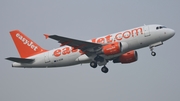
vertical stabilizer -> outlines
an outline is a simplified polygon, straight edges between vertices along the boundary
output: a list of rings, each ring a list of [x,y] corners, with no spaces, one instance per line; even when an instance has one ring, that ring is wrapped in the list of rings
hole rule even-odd
[[[14,31],[10,31],[11,36],[14,42],[19,53],[21,57],[22,58],[26,58],[30,56],[32,56],[46,51],[48,51],[42,48],[37,44],[21,32],[18,30],[12,30]]]

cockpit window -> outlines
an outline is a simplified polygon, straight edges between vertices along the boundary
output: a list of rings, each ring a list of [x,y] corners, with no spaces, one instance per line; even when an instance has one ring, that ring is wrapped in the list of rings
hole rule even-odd
[[[167,28],[165,26],[160,26],[156,27],[157,31],[158,29]]]

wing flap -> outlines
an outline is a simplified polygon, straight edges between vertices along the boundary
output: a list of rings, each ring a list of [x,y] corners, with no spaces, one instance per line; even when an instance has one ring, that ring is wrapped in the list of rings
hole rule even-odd
[[[19,58],[13,57],[9,57],[5,59],[15,62],[22,63],[31,63],[36,59],[31,59]]]

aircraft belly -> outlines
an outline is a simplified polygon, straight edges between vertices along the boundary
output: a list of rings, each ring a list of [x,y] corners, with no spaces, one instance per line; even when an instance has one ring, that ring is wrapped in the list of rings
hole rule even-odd
[[[86,54],[84,54],[80,56],[74,61],[76,61],[80,63],[88,63],[92,61]]]
[[[50,59],[51,62],[49,66],[54,67],[60,67],[73,65],[78,64],[78,62],[74,60],[78,57],[79,57],[80,54],[72,53],[73,54],[64,55],[57,57],[51,56]]]

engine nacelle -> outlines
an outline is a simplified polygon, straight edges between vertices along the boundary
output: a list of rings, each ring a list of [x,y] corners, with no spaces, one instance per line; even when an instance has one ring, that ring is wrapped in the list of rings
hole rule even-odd
[[[113,42],[115,43],[108,44],[103,46],[102,48],[102,52],[106,55],[114,55],[119,53],[124,52],[128,50],[128,44],[125,42]]]
[[[138,60],[138,56],[137,51],[133,51],[135,50],[131,51],[130,51],[124,54],[123,54],[119,57],[113,60],[113,63],[129,63],[134,62]]]

